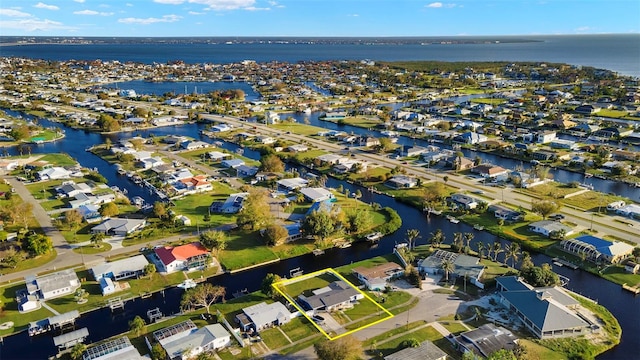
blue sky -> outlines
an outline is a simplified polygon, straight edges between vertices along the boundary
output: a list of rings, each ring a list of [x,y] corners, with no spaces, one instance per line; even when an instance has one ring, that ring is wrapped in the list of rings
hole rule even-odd
[[[0,5],[0,35],[63,36],[344,36],[437,36],[575,34],[614,33],[640,33],[640,0],[456,0],[451,1],[395,0],[56,0],[1,0]]]

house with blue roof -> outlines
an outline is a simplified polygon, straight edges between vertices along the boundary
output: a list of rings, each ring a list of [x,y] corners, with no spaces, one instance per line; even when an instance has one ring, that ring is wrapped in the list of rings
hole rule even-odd
[[[571,239],[566,239],[560,242],[560,246],[562,250],[579,256],[585,255],[586,260],[594,262],[619,263],[631,255],[634,248],[633,246],[622,242],[605,240],[591,235],[584,235],[579,237]]]
[[[586,317],[580,315],[580,309],[579,302],[568,294],[563,288],[557,286],[551,287],[534,288],[527,284],[521,279],[514,276],[496,278],[499,300],[501,304],[507,308],[521,320],[525,327],[537,337],[541,339],[580,336],[598,330],[598,326],[588,321]]]

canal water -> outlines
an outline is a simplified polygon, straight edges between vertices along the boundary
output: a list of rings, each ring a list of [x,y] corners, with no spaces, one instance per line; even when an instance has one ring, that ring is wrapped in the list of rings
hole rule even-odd
[[[226,287],[228,295],[245,288],[252,292],[259,289],[261,281],[268,272],[289,277],[289,270],[299,267],[306,273],[329,267],[336,267],[391,252],[395,244],[406,241],[404,235],[408,229],[417,228],[422,236],[416,244],[426,244],[429,234],[439,228],[446,234],[448,244],[452,241],[454,232],[474,232],[473,249],[477,242],[494,243],[496,236],[483,232],[479,232],[464,223],[452,224],[443,218],[435,216],[428,218],[419,211],[387,196],[371,193],[367,189],[330,178],[326,184],[331,187],[343,186],[353,192],[360,190],[363,194],[362,201],[393,207],[403,220],[403,225],[397,232],[383,238],[377,247],[372,248],[365,244],[356,244],[346,249],[330,249],[322,256],[305,255],[232,275],[227,274],[209,279],[212,283]],[[571,280],[566,287],[596,300],[607,308],[618,318],[623,330],[622,341],[620,345],[599,357],[599,359],[632,359],[640,352],[640,342],[637,337],[640,332],[640,298],[622,290],[619,286],[585,272],[554,266],[555,271]],[[94,342],[127,331],[128,321],[137,315],[146,318],[146,311],[158,307],[166,316],[178,312],[182,289],[171,288],[148,299],[128,300],[123,311],[112,312],[108,309],[101,309],[85,314],[78,320],[76,328],[86,327],[90,330],[88,342]],[[78,160],[81,165],[90,168],[95,168],[106,177],[110,185],[128,189],[130,196],[140,195],[149,201],[155,200],[150,194],[125,178],[118,176],[113,166],[84,149],[103,142],[106,135],[77,130],[46,120],[38,120],[42,125],[64,128],[66,139],[56,142],[31,146],[31,153],[42,153],[59,152],[66,153]],[[24,332],[5,338],[0,347],[0,359],[43,359],[56,353],[51,334],[30,338]],[[130,133],[108,135],[113,141],[136,135],[147,136],[151,134],[158,136],[169,134],[184,135],[198,138],[202,125],[192,125],[158,128]],[[535,263],[551,263],[551,258],[537,254],[532,257]],[[256,158],[258,153],[246,151],[245,156]],[[235,144],[224,143],[224,147],[234,151]],[[9,153],[15,154],[18,149],[12,148]],[[336,125],[323,121],[322,125]]]

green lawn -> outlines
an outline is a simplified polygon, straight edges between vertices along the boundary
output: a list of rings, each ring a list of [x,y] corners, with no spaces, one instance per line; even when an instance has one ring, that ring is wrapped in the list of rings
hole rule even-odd
[[[404,340],[415,339],[421,342],[428,340],[433,342],[437,346],[447,353],[452,359],[459,359],[460,355],[453,347],[450,342],[446,339],[436,330],[433,327],[429,326],[411,332],[387,342],[381,343],[376,346],[378,352],[385,356],[398,351],[402,349],[401,344]],[[376,357],[376,359],[380,359],[380,357]]]
[[[51,153],[52,154],[47,154],[40,158],[39,161],[44,161],[48,162],[53,165],[58,166],[73,166],[77,164],[77,162],[67,154]]]
[[[597,116],[600,116],[614,118],[621,118],[626,116],[630,113],[627,111],[620,110],[606,109],[602,109],[597,112]]]
[[[286,132],[289,131],[296,134],[305,135],[315,135],[326,130],[325,128],[313,126],[305,124],[295,123],[282,122],[277,124],[269,125],[269,127],[281,130]]]
[[[564,360],[568,358],[564,354],[557,352],[526,339],[519,339],[518,343],[526,349],[526,358],[529,360]]]
[[[560,199],[569,194],[577,192],[584,189],[578,188],[573,188],[568,185],[563,183],[553,182],[549,182],[525,189],[519,189],[523,192],[544,197],[548,197],[556,199]]]
[[[290,322],[279,327],[282,329],[293,342],[309,337],[318,333],[317,329],[311,324],[307,318],[303,317],[295,317],[297,318],[292,318]]]
[[[287,295],[292,298],[296,298],[299,294],[310,294],[312,289],[313,290],[324,287],[337,280],[335,276],[329,273],[325,273],[304,280],[286,284],[282,284],[280,288]]]
[[[500,105],[506,102],[506,100],[498,98],[475,98],[470,101],[473,103],[485,104],[494,105]]]
[[[204,216],[209,213],[209,208],[212,202],[217,201],[225,201],[229,194],[234,193],[234,189],[223,183],[217,182],[212,182],[213,190],[209,192],[205,193],[189,195],[179,199],[173,200],[175,206],[171,207],[175,214],[187,216],[191,221],[191,226],[195,228],[197,224],[201,227],[207,226],[210,227],[215,227],[226,224],[236,222],[235,215],[210,213],[210,222],[204,222]]]
[[[442,325],[448,330],[452,333],[456,335],[460,334],[460,333],[468,331],[467,327],[466,327],[459,322],[451,322],[447,321],[445,322],[441,322],[441,326]]]
[[[278,328],[271,328],[269,329],[265,329],[260,332],[262,338],[265,343],[270,349],[274,349],[283,347],[287,345],[291,344]]]
[[[272,248],[267,247],[257,231],[239,230],[229,232],[228,237],[227,248],[219,255],[219,259],[225,270],[234,270],[261,263],[278,259]]]
[[[22,314],[18,312],[18,308],[15,299],[16,291],[25,288],[25,284],[9,284],[0,288],[0,302],[2,305],[3,310],[0,314],[0,323],[8,322],[10,321],[14,323],[14,328],[7,330],[0,330],[0,335],[4,336],[15,332],[24,330],[28,328],[29,322],[37,321],[51,316],[56,315],[44,308],[35,311]]]

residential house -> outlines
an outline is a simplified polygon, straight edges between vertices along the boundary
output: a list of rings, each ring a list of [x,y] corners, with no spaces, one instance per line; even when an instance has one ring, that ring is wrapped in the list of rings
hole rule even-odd
[[[209,251],[197,241],[192,243],[173,247],[167,246],[154,249],[155,256],[158,261],[158,270],[162,272],[171,273],[178,271],[187,270],[203,267],[209,262],[210,256]]]
[[[235,168],[238,177],[251,177],[257,174],[259,170],[259,168],[254,166],[242,165],[239,166]]]
[[[566,149],[573,150],[577,148],[577,142],[569,140],[561,139],[553,139],[550,144],[551,148],[564,149]]]
[[[443,274],[442,264],[444,261],[448,261],[452,262],[454,266],[454,270],[447,275],[451,278],[464,277],[477,287],[483,289],[484,289],[484,284],[480,281],[484,272],[484,266],[480,262],[479,258],[463,254],[454,253],[449,251],[441,250],[437,250],[436,252],[424,259],[418,263],[418,269],[421,273],[432,274]]]
[[[266,145],[274,144],[276,141],[276,139],[272,137],[261,135],[257,136],[256,135],[255,141],[260,143]]]
[[[213,213],[219,213],[230,214],[239,212],[242,208],[244,201],[249,194],[247,191],[243,193],[230,194],[224,202],[213,202],[210,206],[210,211]]]
[[[105,263],[92,267],[90,270],[96,281],[98,281],[103,278],[109,278],[115,281],[117,281],[129,278],[137,277],[143,274],[146,267],[149,263],[144,255],[138,255],[132,257]]]
[[[490,164],[481,164],[474,167],[470,172],[478,174],[486,178],[493,178],[507,174],[508,170],[503,168],[499,166],[495,166]]]
[[[244,161],[240,159],[226,159],[221,162],[221,166],[228,168],[232,168],[234,169],[240,167],[238,166],[246,165]]]
[[[624,263],[625,269],[625,271],[630,273],[632,274],[636,274],[640,273],[640,264],[634,261],[630,260],[629,260]]]
[[[50,180],[63,179],[67,179],[71,177],[72,172],[65,169],[61,167],[50,167],[37,172],[37,178],[41,180]]]
[[[374,290],[382,291],[388,286],[388,282],[405,274],[402,266],[392,262],[388,262],[371,268],[359,267],[354,268],[352,271],[361,283],[368,289],[373,291]]]
[[[29,276],[25,277],[25,282],[26,290],[20,291],[20,294],[16,294],[20,311],[26,311],[35,310],[39,300],[46,300],[63,296],[74,293],[81,285],[76,273],[72,268],[60,271],[41,276]]]
[[[558,221],[544,220],[531,223],[528,226],[530,231],[541,234],[548,237],[564,232],[564,235],[567,236],[573,234],[573,230],[570,226],[565,225]]]
[[[470,132],[466,132],[454,137],[453,140],[455,142],[467,144],[476,144],[484,142],[488,140],[488,137],[482,134],[476,133],[477,132],[468,131]]]
[[[327,112],[321,116],[322,119],[329,120],[338,120],[343,119],[347,116],[347,112],[345,111],[335,111],[331,112]]]
[[[169,360],[183,360],[194,359],[198,354],[223,348],[231,344],[231,336],[222,325],[218,323],[211,325],[207,325],[199,329],[195,325],[190,319],[186,321],[166,328],[158,330],[153,333],[153,337],[158,341],[166,352]]]
[[[214,162],[221,161],[227,158],[232,157],[232,155],[230,154],[217,151],[214,151],[206,153],[206,157]]]
[[[275,112],[271,111],[268,111],[264,113],[265,119],[265,123],[268,124],[275,124],[281,121],[279,114]]]
[[[455,337],[456,347],[464,353],[470,352],[477,356],[486,358],[495,352],[502,349],[512,350],[516,347],[518,339],[511,332],[503,327],[489,323],[472,330],[466,331]]]
[[[408,347],[398,351],[390,354],[384,357],[384,360],[446,360],[448,357],[446,352],[445,352],[428,340],[426,340],[417,347]]]
[[[417,146],[415,146],[405,145],[398,149],[398,153],[403,157],[416,157],[427,152],[428,150],[429,149],[423,147]]]
[[[340,155],[334,154],[324,154],[317,157],[315,158],[319,160],[322,165],[334,165],[339,164],[343,162],[349,158]]]
[[[270,304],[263,302],[242,309],[242,313],[236,315],[236,320],[243,331],[258,331],[275,326],[283,325],[291,321],[292,315],[286,307],[280,302],[277,301]]]
[[[324,188],[320,187],[308,188],[310,187],[306,187],[299,190],[304,196],[307,201],[314,202],[318,202],[327,200],[335,198],[332,192]]]
[[[454,156],[453,158],[446,159],[449,166],[457,171],[463,171],[472,169],[475,166],[474,161],[465,157],[458,156]]]
[[[146,224],[146,220],[142,219],[111,218],[105,220],[98,225],[91,228],[91,233],[95,234],[98,233],[102,233],[106,235],[125,236],[143,228]]]
[[[311,291],[314,295],[310,296],[299,295],[298,298],[299,302],[306,310],[331,312],[337,310],[350,308],[359,300],[364,298],[364,296],[361,292],[354,288],[344,281],[340,280],[330,283],[328,286]]]
[[[142,360],[146,357],[141,356],[136,348],[131,343],[127,336],[123,336],[118,338],[104,342],[97,345],[90,346],[82,353],[82,360]]]
[[[634,248],[633,246],[622,242],[614,241],[609,241],[590,235],[584,235],[576,238],[562,240],[559,247],[564,251],[580,256],[585,256],[586,260],[594,262],[619,263],[631,255]]]
[[[200,192],[212,190],[212,185],[207,179],[207,175],[198,175],[190,178],[182,179],[179,182],[184,186],[186,191],[191,192]]]
[[[537,337],[541,339],[581,336],[589,333],[596,324],[588,323],[585,317],[579,315],[579,302],[568,294],[563,288],[557,286],[551,287],[533,288],[515,276],[497,277],[496,279],[500,303],[521,320],[525,327]]]
[[[556,132],[554,131],[544,131],[537,134],[537,143],[542,144],[550,143],[552,141],[556,139]]]
[[[577,106],[574,110],[576,113],[584,115],[591,115],[596,113],[601,110],[601,108],[595,105],[587,104]]]
[[[533,159],[541,161],[548,161],[553,160],[557,157],[556,153],[552,151],[542,150],[536,150],[531,155]]]
[[[396,175],[391,178],[387,180],[384,184],[386,186],[393,189],[404,189],[416,187],[418,183],[418,179],[414,177],[403,175]]]
[[[218,124],[210,127],[210,131],[215,132],[226,132],[232,130],[232,128],[227,124]]]
[[[287,148],[289,152],[304,152],[309,150],[308,146],[301,144],[294,144],[296,145],[292,145]]]
[[[283,179],[277,181],[278,189],[280,191],[285,191],[289,192],[294,191],[307,186],[308,184],[308,180],[303,179],[299,177],[295,178],[291,178]]]
[[[474,209],[478,206],[480,201],[473,197],[469,196],[465,194],[456,193],[451,195],[448,200],[456,206],[461,207],[466,210],[470,210]]]
[[[508,208],[497,205],[490,205],[488,210],[494,213],[494,216],[498,219],[504,220],[506,222],[511,222],[522,221],[524,218],[522,214],[516,211],[512,210]]]
[[[77,194],[82,193],[86,194],[91,193],[92,189],[88,184],[84,183],[77,183],[77,184],[72,181],[64,182],[61,186],[54,188],[59,197],[71,198],[76,196]]]
[[[372,147],[379,146],[380,144],[380,142],[378,138],[372,137],[361,137],[359,141],[359,145],[361,146],[368,147]]]

